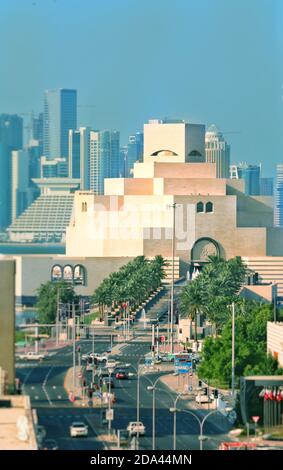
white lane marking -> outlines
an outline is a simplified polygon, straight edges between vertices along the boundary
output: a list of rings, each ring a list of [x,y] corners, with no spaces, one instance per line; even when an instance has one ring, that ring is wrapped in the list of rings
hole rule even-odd
[[[45,378],[42,384],[42,388],[44,393],[45,394],[50,406],[53,406],[53,404],[51,400],[47,391],[46,386],[49,376],[53,368],[53,366],[51,366],[45,377]]]

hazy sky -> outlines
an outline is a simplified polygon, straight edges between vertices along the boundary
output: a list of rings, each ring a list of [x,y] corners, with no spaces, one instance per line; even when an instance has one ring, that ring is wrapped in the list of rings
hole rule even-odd
[[[141,129],[144,122],[151,118],[174,117],[207,124],[214,123],[227,132],[226,139],[232,144],[232,161],[262,162],[265,175],[272,175],[275,163],[283,161],[283,0],[0,0],[0,112],[39,112],[42,107],[43,89],[75,87],[78,91],[80,125],[90,125],[96,128],[115,128],[121,131],[122,143],[126,143],[127,135]]]

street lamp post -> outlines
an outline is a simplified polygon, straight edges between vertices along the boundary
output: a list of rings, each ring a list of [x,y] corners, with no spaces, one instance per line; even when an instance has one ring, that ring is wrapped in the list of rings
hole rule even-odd
[[[181,394],[177,395],[176,399],[174,401],[174,410],[176,410],[174,413],[173,431],[173,450],[176,450],[176,437],[177,425],[176,414],[177,409],[176,408],[178,400],[183,396],[182,392]]]
[[[173,223],[172,244],[172,269],[171,290],[171,305],[170,314],[171,312],[170,319],[170,350],[173,355],[174,349],[173,327],[174,315],[174,281],[175,273],[174,268],[175,268],[174,264],[175,254],[175,219],[176,203],[173,203],[170,207],[174,208],[173,209]]]
[[[111,422],[112,422],[110,414],[111,410],[111,401],[110,397],[111,393],[111,376],[113,372],[113,370],[114,369],[110,368],[108,370],[109,375],[108,392],[108,434],[110,437],[111,433]]]
[[[232,385],[232,397],[234,400],[235,396],[235,305],[233,301],[232,306]]]
[[[156,396],[155,396],[157,382],[162,379],[162,377],[158,377],[155,381],[154,384],[147,376],[148,381],[152,384],[146,388],[152,391],[153,393],[152,412],[152,450],[155,450],[156,439],[155,426],[155,401]]]

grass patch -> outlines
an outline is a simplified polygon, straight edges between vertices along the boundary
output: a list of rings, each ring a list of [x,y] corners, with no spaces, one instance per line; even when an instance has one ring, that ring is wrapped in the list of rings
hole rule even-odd
[[[88,315],[85,315],[84,318],[84,324],[89,325],[90,325],[92,321],[98,319],[99,317],[99,311],[96,311]]]

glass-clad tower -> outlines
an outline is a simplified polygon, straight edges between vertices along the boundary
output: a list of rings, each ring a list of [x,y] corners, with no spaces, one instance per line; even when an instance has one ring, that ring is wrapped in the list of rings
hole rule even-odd
[[[69,129],[77,129],[77,91],[69,89],[59,89],[57,90],[46,90],[44,96],[43,138],[43,153],[49,160],[57,157],[63,157],[68,158],[68,149]]]

